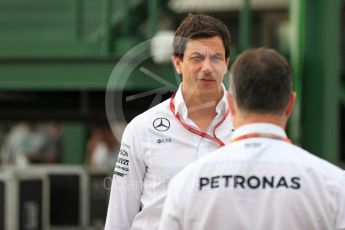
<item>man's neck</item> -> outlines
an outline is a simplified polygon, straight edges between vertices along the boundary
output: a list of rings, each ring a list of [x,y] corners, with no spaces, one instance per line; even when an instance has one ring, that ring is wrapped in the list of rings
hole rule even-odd
[[[196,93],[192,94],[187,92],[182,91],[185,102],[187,107],[188,113],[188,117],[198,126],[201,131],[206,131],[209,126],[217,114],[216,112],[216,108],[223,95],[223,91],[207,94],[200,94]]]
[[[252,114],[250,115],[238,116],[236,119],[234,116],[234,125],[235,129],[239,127],[247,124],[260,123],[268,123],[276,125],[284,129],[285,129],[286,125],[287,119],[281,116],[272,115],[256,114]]]

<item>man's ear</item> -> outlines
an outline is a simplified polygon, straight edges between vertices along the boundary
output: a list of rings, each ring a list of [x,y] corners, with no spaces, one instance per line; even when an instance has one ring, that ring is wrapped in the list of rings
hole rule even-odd
[[[286,117],[290,117],[293,111],[295,102],[296,100],[296,96],[297,98],[296,92],[292,92],[290,95],[289,101],[285,111],[285,115]]]
[[[232,92],[230,91],[228,92],[227,93],[227,98],[230,112],[232,116],[234,116],[236,112],[235,105],[234,97]]]
[[[224,74],[224,76],[226,72],[229,71],[230,71],[229,64],[230,59],[229,56],[226,60],[226,69]]]
[[[172,61],[173,63],[177,74],[181,75],[182,74],[182,70],[181,63],[182,61],[180,57],[173,55],[172,57]]]

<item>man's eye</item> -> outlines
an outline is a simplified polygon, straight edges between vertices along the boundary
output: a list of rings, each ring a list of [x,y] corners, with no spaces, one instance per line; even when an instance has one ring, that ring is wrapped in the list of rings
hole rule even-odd
[[[193,56],[190,58],[194,61],[201,61],[202,59],[202,57],[200,56]]]
[[[218,56],[212,56],[211,59],[215,61],[223,60],[222,59],[222,57],[217,55]]]

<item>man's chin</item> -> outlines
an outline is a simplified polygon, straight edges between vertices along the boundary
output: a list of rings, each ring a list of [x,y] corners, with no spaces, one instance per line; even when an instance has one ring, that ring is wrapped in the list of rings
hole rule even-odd
[[[199,94],[209,95],[213,95],[218,94],[222,91],[221,88],[222,87],[219,87],[214,84],[212,85],[198,85],[198,90],[197,90]]]

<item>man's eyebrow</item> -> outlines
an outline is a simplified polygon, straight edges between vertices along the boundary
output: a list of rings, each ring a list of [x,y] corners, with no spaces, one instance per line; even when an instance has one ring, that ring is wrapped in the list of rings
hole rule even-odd
[[[190,55],[202,55],[203,57],[204,54],[197,51],[192,52]]]
[[[214,54],[210,54],[213,56],[223,56],[222,53],[212,53]]]
[[[205,55],[205,54],[198,51],[195,51],[189,54],[191,55],[188,56],[200,56],[204,57]],[[223,57],[223,54],[220,52],[214,52],[209,55],[212,57]]]

